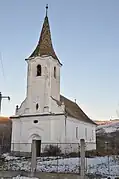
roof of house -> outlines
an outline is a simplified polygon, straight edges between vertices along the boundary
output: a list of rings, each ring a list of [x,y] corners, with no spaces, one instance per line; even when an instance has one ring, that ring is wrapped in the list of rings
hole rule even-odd
[[[65,109],[68,115],[77,119],[81,121],[82,121],[89,123],[97,125],[96,124],[96,123],[89,118],[82,110],[76,103],[61,95],[60,96],[60,101],[64,103],[66,109]]]

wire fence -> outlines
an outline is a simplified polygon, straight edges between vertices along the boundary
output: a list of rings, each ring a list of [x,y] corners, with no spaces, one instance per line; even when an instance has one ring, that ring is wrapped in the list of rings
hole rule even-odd
[[[36,145],[36,151],[37,159],[36,157],[37,163],[37,171],[46,172],[66,173],[80,173],[80,145],[76,143],[42,143],[40,146],[40,143]],[[14,171],[12,170],[18,171],[16,170],[29,171],[31,170],[31,158],[32,154],[31,152],[32,144],[24,143],[25,144],[14,143],[16,144],[11,144],[11,145],[10,149],[8,146],[1,146],[1,152],[0,150],[1,155],[0,162],[0,170],[5,170],[5,171],[9,170]]]
[[[105,147],[104,148],[100,150],[101,149],[97,147],[97,150],[88,151],[87,148],[89,143],[85,143],[85,173],[87,173],[89,175],[104,177],[110,176],[111,177],[115,177],[119,176],[119,159],[118,150],[115,150],[115,148],[112,150],[109,143],[105,143]]]
[[[69,173],[73,173],[80,174],[81,170],[81,164],[80,153],[81,147],[79,143],[44,143],[40,144],[40,143],[36,145],[36,151],[37,159],[36,157],[37,166],[36,170],[40,172]],[[99,155],[99,152],[95,150],[91,150],[93,145],[94,148],[95,143],[87,142],[85,144],[85,174],[89,176],[119,176],[119,157],[118,152],[114,154],[111,154],[108,148],[104,149],[104,151],[105,155]],[[17,143],[19,144],[11,144],[11,146],[0,146],[0,170],[11,171],[31,171],[31,159],[32,155],[31,151],[32,145],[27,143],[21,144]]]

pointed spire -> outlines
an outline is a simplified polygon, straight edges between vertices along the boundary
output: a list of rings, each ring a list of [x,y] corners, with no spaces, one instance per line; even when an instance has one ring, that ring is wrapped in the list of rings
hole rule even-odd
[[[48,17],[48,5],[46,5],[46,14],[43,25],[41,32],[39,41],[37,45],[37,46],[34,51],[31,55],[30,57],[43,56],[43,55],[52,56],[53,58],[58,60],[59,61],[57,57],[53,48],[51,37],[49,22]]]

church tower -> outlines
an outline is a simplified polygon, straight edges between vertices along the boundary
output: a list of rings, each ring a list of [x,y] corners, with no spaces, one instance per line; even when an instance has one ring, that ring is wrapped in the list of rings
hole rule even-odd
[[[60,101],[60,68],[62,64],[60,62],[55,52],[52,44],[50,28],[47,12],[48,10],[48,6],[46,6],[46,14],[40,36],[38,43],[35,49],[28,59],[26,59],[27,63],[28,63],[27,78],[27,91],[26,104],[27,112],[30,113],[38,113],[51,112],[52,114],[51,107],[51,102],[52,98],[58,101]]]

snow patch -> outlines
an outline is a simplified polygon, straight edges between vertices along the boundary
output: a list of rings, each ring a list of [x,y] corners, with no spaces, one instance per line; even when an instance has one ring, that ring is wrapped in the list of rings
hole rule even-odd
[[[80,167],[80,158],[64,158],[58,157],[60,158],[52,157],[41,157],[37,158],[37,171],[46,172],[68,173],[79,173]],[[106,155],[106,157],[100,157],[90,158],[86,158],[86,170],[87,174],[100,175],[105,177],[110,175],[114,177],[119,176],[119,158],[116,156],[110,156],[109,159]],[[5,158],[6,156],[4,164],[2,168],[4,170],[12,170],[16,171],[20,170],[29,171],[31,170],[31,159],[20,158],[8,157],[8,155],[4,155]]]
[[[115,123],[114,123],[103,125],[97,126],[97,133],[102,133],[103,130],[104,132],[105,133],[111,133],[117,131],[119,131],[119,122]]]
[[[31,177],[31,178],[23,176],[18,176],[11,178],[14,179],[39,179],[37,178]]]

